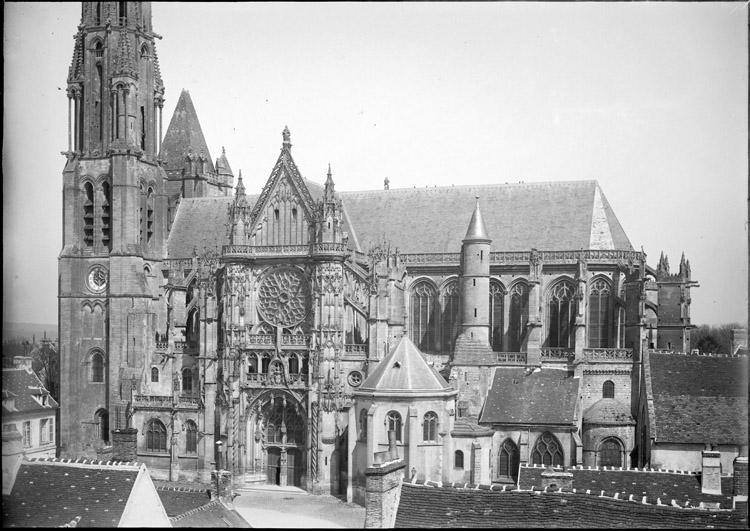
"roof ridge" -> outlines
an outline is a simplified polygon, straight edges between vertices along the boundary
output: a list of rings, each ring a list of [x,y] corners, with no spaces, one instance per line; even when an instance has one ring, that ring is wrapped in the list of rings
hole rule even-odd
[[[440,190],[460,188],[466,189],[470,188],[489,187],[493,188],[508,187],[540,187],[549,185],[558,186],[563,186],[576,184],[580,185],[596,183],[598,186],[598,181],[595,179],[587,180],[549,181],[508,183],[464,184],[457,185],[427,186],[414,186],[410,188],[400,188],[378,189],[347,191],[345,190],[337,191],[337,193],[351,195],[359,193],[381,192],[386,193],[399,193],[413,191],[417,190],[421,191],[428,190]]]
[[[665,349],[649,349],[650,354],[666,354],[686,356],[704,357],[711,358],[719,358],[723,357],[730,358],[745,358],[749,356],[744,353],[711,353],[691,352],[673,351]]]
[[[644,467],[642,468],[635,467],[629,468],[625,467],[605,466],[592,466],[577,465],[567,467],[567,471],[577,470],[592,471],[615,471],[649,473],[667,473],[687,475],[700,475],[700,472],[686,470],[668,469],[657,469]],[[550,466],[535,464],[529,464],[523,463],[519,466],[523,468],[534,469],[549,469]],[[553,470],[565,470],[565,467],[552,467]],[[732,477],[730,475],[725,477]]]
[[[73,465],[81,468],[104,467],[123,470],[139,470],[141,466],[138,462],[120,461],[108,461],[106,462],[94,459],[76,458],[77,459],[67,458],[39,457],[29,457],[24,459],[23,464],[45,464],[58,466],[59,465]]]
[[[216,499],[212,500],[205,504],[199,507],[190,510],[184,513],[169,518],[170,521],[177,521],[201,511],[205,510],[216,505],[220,504],[220,499]]]

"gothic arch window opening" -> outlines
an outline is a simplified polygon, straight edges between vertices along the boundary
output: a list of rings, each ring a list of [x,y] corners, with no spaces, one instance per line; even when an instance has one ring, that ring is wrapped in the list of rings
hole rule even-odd
[[[554,285],[550,290],[548,295],[547,310],[547,346],[559,348],[573,348],[575,343],[575,334],[574,327],[576,311],[575,288],[571,282],[565,280]]]
[[[618,322],[618,331],[617,344],[618,348],[624,348],[625,342],[625,310],[622,306],[617,308]]]
[[[457,449],[454,453],[454,468],[459,469],[464,469],[464,455],[462,451]]]
[[[198,428],[194,421],[189,420],[185,423],[186,441],[186,454],[196,454],[197,450]]]
[[[512,440],[508,438],[504,441],[500,447],[497,458],[498,462],[497,473],[500,478],[511,478],[515,483],[518,479],[519,463],[519,452],[518,447],[514,444]]]
[[[562,466],[564,456],[561,445],[555,436],[549,432],[545,432],[538,437],[531,455],[533,464],[538,464],[546,466]]]
[[[490,336],[490,341],[493,351],[499,352],[503,350],[504,312],[504,305],[505,291],[503,287],[499,282],[492,280],[490,283],[489,298]]]
[[[268,444],[283,444],[299,446],[305,444],[304,421],[300,415],[293,406],[280,404],[272,408],[268,416],[266,427],[266,438]]]
[[[91,366],[91,382],[96,383],[104,383],[104,359],[103,355],[100,351],[96,351],[90,356]]]
[[[151,382],[154,383],[158,383],[159,381],[159,369],[156,367],[152,367],[151,370]]]
[[[386,420],[387,432],[394,431],[396,437],[396,441],[402,442],[402,419],[400,414],[396,411],[391,411],[386,415]]]
[[[347,304],[345,307],[346,325],[345,343],[348,344],[362,345],[367,343],[366,333],[368,325],[367,324],[367,318],[351,305]]]
[[[588,311],[588,336],[589,348],[604,348],[609,347],[609,324],[610,286],[608,281],[600,278],[594,281],[589,290]]]
[[[289,355],[288,361],[289,371],[290,374],[299,374],[300,365],[299,358],[296,354],[293,353]]]
[[[436,413],[431,411],[424,415],[423,422],[423,442],[437,442],[438,417]]]
[[[454,280],[446,284],[442,293],[442,323],[441,346],[441,351],[446,352],[452,351],[454,345],[454,341],[458,331],[459,299],[459,286],[458,281]]]
[[[153,187],[148,187],[146,198],[146,206],[147,210],[146,219],[146,244],[150,245],[152,241],[154,232],[154,191]],[[145,149],[145,144],[141,147]]]
[[[615,398],[615,385],[613,381],[608,380],[604,382],[602,390],[602,398]]]
[[[84,247],[89,250],[93,249],[94,235],[94,189],[92,183],[86,182],[84,185],[84,196],[85,196],[83,209]]]
[[[167,451],[167,431],[165,426],[158,418],[149,420],[145,430],[146,444],[146,450],[150,452],[156,452],[163,453]]]
[[[186,394],[192,394],[193,390],[193,373],[192,369],[188,368],[184,368],[181,373],[182,375],[182,392]]]
[[[101,215],[102,229],[101,227],[102,246],[107,251],[111,251],[112,246],[111,237],[110,215],[111,203],[111,188],[109,182],[103,181],[101,186],[102,196]]]
[[[98,439],[105,443],[109,443],[109,413],[105,408],[101,408],[95,412],[95,424],[97,432],[96,435],[97,439]]]
[[[411,291],[411,340],[423,351],[433,351],[436,343],[436,328],[435,324],[436,304],[436,293],[434,288],[428,281],[420,281],[415,285]]]
[[[598,454],[598,461],[597,466],[622,467],[622,445],[619,440],[611,436],[610,438],[604,439],[599,446],[597,454]]]
[[[510,300],[507,350],[511,352],[520,352],[526,337],[527,330],[526,326],[529,316],[529,289],[527,284],[519,282],[510,287]]]

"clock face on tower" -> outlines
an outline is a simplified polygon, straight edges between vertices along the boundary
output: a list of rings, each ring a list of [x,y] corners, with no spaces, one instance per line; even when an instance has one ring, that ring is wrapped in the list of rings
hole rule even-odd
[[[267,274],[261,283],[259,290],[259,309],[262,316],[267,322],[276,326],[287,327],[293,326],[304,320],[308,313],[310,297],[310,291],[309,284],[299,270],[289,267],[285,267],[274,270]]]
[[[88,287],[92,292],[99,293],[106,289],[108,280],[108,271],[102,266],[96,265],[91,268],[87,278],[87,283]]]

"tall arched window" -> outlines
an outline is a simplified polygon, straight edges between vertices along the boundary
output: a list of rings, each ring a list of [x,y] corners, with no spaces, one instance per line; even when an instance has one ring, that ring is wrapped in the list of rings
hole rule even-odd
[[[465,468],[464,467],[464,455],[462,451],[460,450],[456,450],[454,454],[454,468],[461,469]]]
[[[147,192],[146,199],[146,245],[151,244],[154,232],[154,191],[152,187],[149,187]],[[145,142],[145,137],[142,141]],[[143,147],[145,148],[145,144]]]
[[[359,441],[367,441],[367,410],[363,408],[360,412],[359,417]]]
[[[394,431],[396,435],[396,440],[400,442],[402,441],[402,423],[401,416],[398,412],[394,411],[390,411],[387,416],[387,431]]]
[[[157,419],[151,419],[147,424],[145,436],[146,436],[146,450],[152,452],[167,452],[167,431],[163,423]]]
[[[85,248],[90,250],[93,246],[94,238],[94,192],[93,185],[89,182],[84,184],[85,201],[84,202],[83,215],[84,235],[83,239]]]
[[[608,282],[603,279],[597,279],[590,287],[588,310],[588,331],[589,347],[594,348],[602,348],[609,347],[609,317],[610,287]]]
[[[545,432],[537,439],[532,452],[532,463],[546,466],[550,465],[557,466],[562,466],[564,455],[560,444],[556,437],[549,432]]]
[[[622,467],[622,447],[619,441],[613,438],[606,439],[600,444],[598,454],[598,466]]]
[[[182,393],[192,393],[193,389],[193,371],[189,368],[184,368],[182,371]]]
[[[615,398],[615,384],[610,380],[604,382],[603,386],[602,393],[603,398]]]
[[[156,367],[152,367],[151,370],[151,382],[154,383],[158,383],[159,381],[159,369]]]
[[[95,352],[91,357],[91,381],[95,383],[104,383],[104,362],[103,355],[99,352]]]
[[[504,315],[504,303],[505,291],[500,283],[491,280],[489,294],[490,339],[490,343],[494,351],[503,351],[503,339],[504,325],[503,321]]]
[[[459,303],[459,290],[457,281],[453,281],[446,285],[443,291],[442,320],[441,350],[444,352],[452,351],[455,338],[457,334]]]
[[[197,438],[198,432],[197,425],[192,420],[188,420],[185,425],[186,437],[186,454],[197,454]]]
[[[102,245],[105,250],[110,251],[112,249],[110,220],[111,190],[109,182],[102,182],[102,198],[101,213],[102,229],[101,227],[102,235]]]
[[[435,412],[430,411],[424,415],[423,424],[423,440],[426,442],[437,442],[437,436],[438,418]]]
[[[526,337],[527,326],[529,311],[529,292],[528,285],[521,283],[517,283],[510,289],[510,301],[507,351],[514,352],[520,352]]]
[[[435,310],[436,302],[436,294],[434,289],[430,283],[422,281],[418,283],[411,291],[411,339],[419,348],[425,351],[434,351],[436,342]]]
[[[548,297],[547,310],[547,325],[548,335],[546,346],[552,347],[573,348],[575,340],[574,326],[576,310],[575,299],[575,288],[572,283],[564,281],[555,285],[550,291]]]
[[[501,446],[498,455],[498,466],[497,470],[498,476],[505,478],[511,478],[516,482],[518,478],[519,462],[519,452],[517,447],[511,439],[506,439]]]

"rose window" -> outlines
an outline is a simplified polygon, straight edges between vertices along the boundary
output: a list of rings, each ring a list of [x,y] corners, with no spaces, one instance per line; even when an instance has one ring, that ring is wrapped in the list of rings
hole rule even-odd
[[[259,289],[259,309],[262,316],[266,321],[276,326],[289,327],[298,324],[307,316],[310,296],[310,289],[308,283],[300,272],[293,268],[282,268],[273,271],[267,275],[262,282]]]

